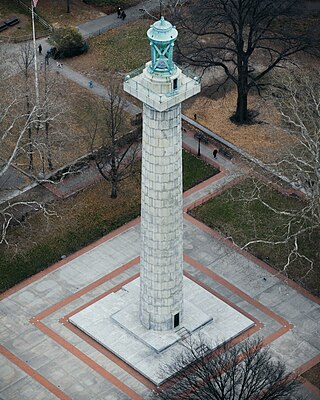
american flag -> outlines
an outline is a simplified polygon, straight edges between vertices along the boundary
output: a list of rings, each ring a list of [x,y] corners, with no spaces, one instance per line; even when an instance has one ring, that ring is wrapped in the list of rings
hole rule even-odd
[[[38,1],[39,0],[32,0],[34,8],[35,6],[36,8]]]

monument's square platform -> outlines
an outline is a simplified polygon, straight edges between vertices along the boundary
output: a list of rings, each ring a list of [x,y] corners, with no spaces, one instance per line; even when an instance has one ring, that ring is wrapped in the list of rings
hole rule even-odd
[[[184,277],[184,315],[182,323],[172,331],[156,331],[145,329],[139,321],[140,279],[138,278],[125,285],[121,289],[106,296],[70,317],[69,321],[103,346],[112,352],[158,386],[170,376],[164,374],[161,367],[174,359],[175,355],[184,350],[183,342],[187,337],[197,339],[201,335],[212,350],[223,343],[231,340],[253,326],[254,322],[225,302],[189,278]]]

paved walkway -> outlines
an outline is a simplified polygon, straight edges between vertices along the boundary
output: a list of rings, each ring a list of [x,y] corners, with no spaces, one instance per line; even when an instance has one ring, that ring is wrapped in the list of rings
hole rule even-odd
[[[153,12],[159,12],[159,0],[147,0],[125,10],[126,16],[125,20],[119,19],[116,14],[107,15],[97,19],[79,25],[78,27],[82,35],[86,38],[98,35],[108,30],[136,20],[144,14],[152,15]],[[163,4],[166,3],[166,0],[161,0]]]

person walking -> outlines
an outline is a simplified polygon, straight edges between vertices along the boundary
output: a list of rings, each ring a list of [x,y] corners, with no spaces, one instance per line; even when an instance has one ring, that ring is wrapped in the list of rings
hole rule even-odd
[[[43,45],[39,44],[38,49],[40,56],[42,52],[42,46]]]
[[[121,13],[121,16],[122,20],[125,20],[126,16],[126,14],[123,10]]]
[[[216,159],[218,151],[219,150],[215,149],[213,151],[213,158],[215,158]]]
[[[117,12],[117,18],[120,18],[121,16],[121,7],[118,7]]]
[[[50,51],[48,50],[45,56],[45,64],[48,65],[49,65]]]

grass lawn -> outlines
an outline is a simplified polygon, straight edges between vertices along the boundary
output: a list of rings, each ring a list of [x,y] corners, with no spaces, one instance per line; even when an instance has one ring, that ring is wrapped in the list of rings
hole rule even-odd
[[[191,154],[183,150],[183,190],[185,191],[216,174],[219,173],[219,170],[210,165]]]
[[[17,13],[17,11],[23,13],[22,8],[19,7],[16,2],[15,2],[11,0],[2,0],[0,3],[0,18],[2,19],[6,18],[13,13]]]
[[[51,264],[59,260],[62,255],[67,255],[81,248],[136,217],[140,212],[140,192],[136,181],[132,179],[122,185],[118,198],[114,201],[110,199],[110,186],[105,182],[101,182],[76,195],[64,200],[57,200],[50,206],[50,210],[55,211],[58,216],[47,219],[40,213],[31,216],[24,225],[15,227],[10,230],[9,238],[11,242],[15,241],[17,248],[17,254],[15,255],[15,246],[7,248],[2,246],[3,255],[0,259],[0,291],[7,289],[22,280],[44,269]]]
[[[103,10],[99,10],[87,4],[82,0],[70,0],[70,11],[71,12],[67,13],[67,0],[40,0],[37,5],[37,11],[41,17],[45,18],[44,19],[55,27],[68,26],[76,26],[81,23],[91,20],[96,19],[104,15]]]
[[[305,378],[319,389],[320,389],[320,363],[314,366],[314,367],[307,371],[303,374],[301,375]]]
[[[131,24],[126,25],[118,29],[115,29],[90,40],[89,43],[95,53],[99,58],[104,70],[115,71],[128,72],[144,65],[150,58],[150,48],[146,34],[146,32],[150,24],[150,20],[139,20]]]
[[[5,30],[0,33],[0,39],[5,40],[8,38],[14,38],[23,40],[29,38],[32,33],[31,15],[26,12],[18,3],[12,0],[0,0],[0,21],[5,20],[13,16],[16,16],[20,22],[16,25]],[[36,20],[36,33],[39,37],[43,35],[45,30]],[[29,1],[28,5],[32,4]]]
[[[252,240],[259,239],[274,241],[280,240],[285,236],[287,223],[287,219],[274,213],[257,201],[250,203],[243,201],[253,190],[252,180],[248,180],[198,207],[189,213],[212,228],[221,232],[223,236],[232,238],[240,247]],[[309,269],[309,264],[301,258],[294,261],[286,270],[289,277],[302,285],[313,294],[319,295],[320,283],[320,276],[319,265],[320,261],[319,242],[319,231],[311,235],[301,237],[299,245],[300,251],[314,261],[314,268],[306,275]],[[248,246],[249,251],[275,268],[281,271],[286,263],[288,252],[292,247],[292,242],[287,245],[264,244],[260,243]],[[281,210],[289,210],[302,208],[303,204],[299,199],[286,196],[264,186],[262,190],[263,199],[274,207]],[[292,229],[298,229],[297,225]]]
[[[122,75],[144,65],[150,58],[150,47],[146,35],[147,30],[152,22],[152,20],[141,19],[129,24],[124,25],[116,29],[112,29],[96,37],[89,39],[88,42],[90,47],[88,52],[77,57],[65,60],[65,64],[82,73],[88,74],[92,79],[108,86],[109,74],[116,72],[114,78],[118,77],[122,82]]]
[[[58,216],[47,219],[40,213],[32,215],[24,224],[11,228],[8,237],[10,243],[16,243],[10,247],[0,246],[0,293],[26,278],[44,269],[53,263],[59,260],[62,255],[68,255],[100,238],[104,235],[136,217],[140,214],[140,187],[138,179],[132,178],[122,183],[117,200],[110,200],[110,185],[103,181],[65,200],[56,200],[49,208],[56,212]],[[184,174],[184,188],[187,189],[203,180],[217,173],[217,170],[193,156],[184,152],[183,156]]]

